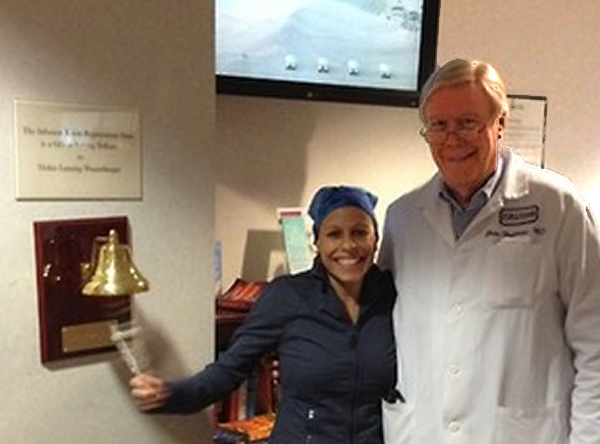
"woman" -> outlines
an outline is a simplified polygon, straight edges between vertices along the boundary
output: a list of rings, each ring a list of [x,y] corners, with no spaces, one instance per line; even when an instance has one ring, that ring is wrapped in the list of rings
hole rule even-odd
[[[165,413],[190,413],[195,412],[226,396],[246,378],[263,355],[271,350],[277,352],[280,368],[280,402],[270,444],[297,444],[310,442],[314,444],[382,444],[381,400],[391,392],[395,384],[396,367],[391,317],[391,311],[396,295],[390,275],[379,270],[373,262],[378,239],[374,209],[378,199],[367,191],[354,186],[322,187],[313,198],[309,208],[318,255],[311,270],[295,275],[276,278],[267,287],[219,360],[190,378],[177,382],[167,382],[146,373],[131,380],[132,393],[141,410]]]

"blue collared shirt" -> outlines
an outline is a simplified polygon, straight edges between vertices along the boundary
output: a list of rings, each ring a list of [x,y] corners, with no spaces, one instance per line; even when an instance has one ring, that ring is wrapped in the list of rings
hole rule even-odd
[[[454,197],[452,192],[444,182],[438,195],[446,202],[448,202],[454,227],[455,238],[459,239],[464,232],[466,228],[488,201],[497,188],[503,175],[504,167],[504,161],[500,155],[498,159],[497,167],[494,173],[476,192],[471,199],[469,207],[464,209],[460,206]]]

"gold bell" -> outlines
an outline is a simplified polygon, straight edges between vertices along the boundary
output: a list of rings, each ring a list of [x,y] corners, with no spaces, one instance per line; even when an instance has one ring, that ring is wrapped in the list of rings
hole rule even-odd
[[[96,255],[92,253],[92,265],[88,264],[90,269],[94,268],[94,263],[97,264],[92,278],[87,282],[83,288],[82,293],[91,296],[123,296],[148,291],[149,287],[148,281],[142,276],[133,263],[130,250],[128,246],[119,243],[118,235],[115,230],[110,230],[107,242],[102,245],[96,260]]]

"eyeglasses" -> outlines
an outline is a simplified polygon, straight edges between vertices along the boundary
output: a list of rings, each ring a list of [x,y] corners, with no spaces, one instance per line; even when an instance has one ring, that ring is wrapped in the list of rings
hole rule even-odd
[[[468,143],[476,141],[481,133],[488,125],[490,121],[482,122],[481,120],[473,118],[463,118],[455,121],[454,129],[449,129],[448,121],[436,121],[430,122],[428,127],[424,127],[418,132],[422,137],[426,139],[429,143],[440,144],[445,142],[451,133],[455,134],[455,136]]]

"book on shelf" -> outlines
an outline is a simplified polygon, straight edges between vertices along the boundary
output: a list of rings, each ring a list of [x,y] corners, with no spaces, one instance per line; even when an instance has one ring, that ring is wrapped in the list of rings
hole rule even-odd
[[[275,354],[271,353],[263,357],[256,372],[256,385],[255,406],[258,413],[272,413],[276,412],[279,399],[279,362]]]
[[[233,398],[233,402],[230,406],[230,410],[229,417],[235,420],[245,420],[248,416],[247,408],[248,396],[248,381],[244,381],[235,391],[232,396]]]
[[[261,294],[267,284],[265,281],[247,281],[240,278],[237,278],[231,286],[221,295],[216,299],[217,307],[224,310],[243,311],[249,311],[252,306]]]
[[[245,381],[225,398],[219,402],[215,403],[214,410],[215,423],[226,422],[248,419],[258,415],[273,413],[275,412],[278,398],[277,393],[278,384],[273,374],[274,362],[276,366],[276,361],[274,357],[266,356],[261,361],[246,381]]]
[[[230,430],[224,429],[217,427],[213,433],[213,440],[214,444],[249,444],[249,437],[244,433],[237,432]]]
[[[215,404],[213,411],[215,422],[216,424],[238,420],[246,419],[248,417],[247,404],[247,383],[245,382],[227,396],[227,397]]]
[[[270,414],[258,415],[248,419],[242,420],[232,421],[225,423],[219,423],[217,427],[219,429],[241,434],[247,436],[250,443],[256,443],[265,440],[267,440],[271,433],[275,422],[275,414],[271,413]]]

